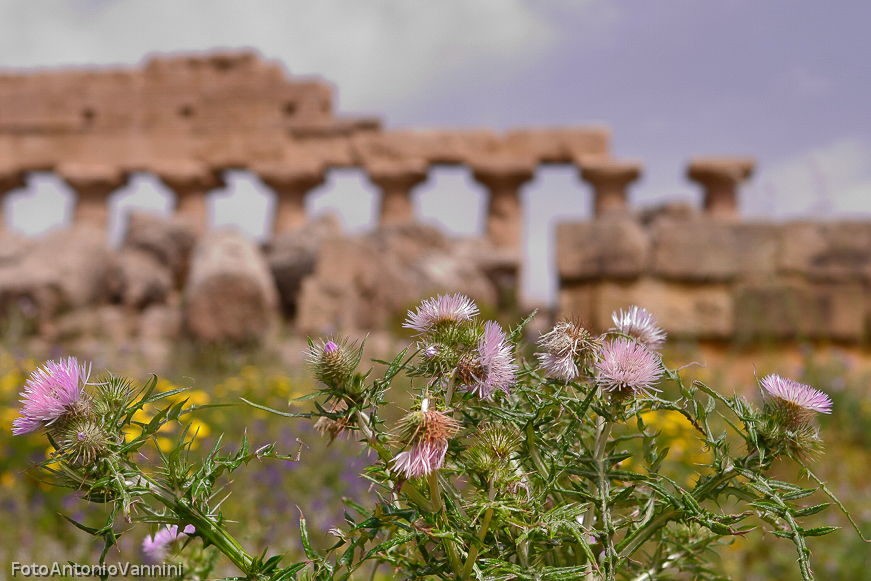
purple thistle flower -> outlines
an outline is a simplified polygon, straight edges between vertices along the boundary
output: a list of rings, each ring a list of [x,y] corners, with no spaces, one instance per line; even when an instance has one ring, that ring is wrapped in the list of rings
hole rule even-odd
[[[90,366],[79,365],[75,357],[70,357],[65,360],[46,362],[43,367],[34,371],[26,382],[21,401],[23,405],[20,411],[21,416],[13,421],[13,436],[29,433],[50,425],[66,414],[74,410],[84,398],[84,386],[90,375]]]
[[[653,387],[663,373],[660,358],[643,345],[624,338],[619,338],[605,345],[600,353],[600,358],[595,365],[598,373],[597,383],[601,388],[616,395],[627,397],[640,392],[650,396],[650,391],[661,391]]]
[[[178,540],[186,536],[192,535],[197,531],[193,525],[187,525],[183,532],[179,532],[177,524],[161,528],[152,536],[146,536],[143,541],[142,548],[143,552],[154,562],[161,562],[165,560],[171,546]]]
[[[457,323],[469,320],[478,314],[478,308],[472,300],[460,294],[452,295],[439,295],[435,298],[424,300],[414,313],[409,309],[407,319],[403,325],[404,328],[409,328],[417,331],[421,334],[427,333],[440,323],[445,322]]]
[[[331,355],[338,351],[338,345],[334,341],[330,340],[324,344],[323,349],[324,353]]]
[[[495,390],[499,389],[508,394],[515,381],[517,366],[514,362],[511,344],[506,341],[506,335],[499,324],[494,321],[488,321],[485,325],[484,333],[479,341],[476,353],[463,356],[458,364],[457,374],[458,388],[467,391],[474,393],[484,400],[490,400]]]
[[[394,470],[403,474],[406,479],[425,476],[443,466],[450,439],[456,435],[459,429],[459,424],[451,417],[441,412],[428,410],[428,400],[423,400],[420,411],[410,413],[400,422],[400,441],[411,445],[410,449],[399,453],[393,458]]]
[[[666,332],[657,326],[657,321],[646,309],[633,305],[625,312],[621,309],[619,313],[612,313],[612,319],[615,325],[614,330],[629,336],[633,337],[651,349],[660,349],[666,339]]]
[[[828,395],[809,386],[775,374],[771,374],[762,379],[760,383],[766,392],[766,402],[778,417],[782,419],[786,426],[793,429],[806,426],[813,417],[815,412],[831,414],[832,401]]]

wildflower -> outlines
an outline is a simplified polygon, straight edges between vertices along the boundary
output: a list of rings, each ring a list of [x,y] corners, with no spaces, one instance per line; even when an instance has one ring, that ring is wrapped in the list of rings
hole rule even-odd
[[[90,368],[78,364],[76,358],[70,357],[65,360],[46,362],[43,368],[37,369],[30,375],[21,394],[23,406],[20,411],[21,416],[13,421],[13,435],[25,434],[53,424],[63,417],[75,415],[84,412],[87,405],[84,392],[84,386],[90,374]]]
[[[517,366],[513,360],[511,344],[506,341],[506,335],[499,324],[494,321],[488,321],[485,325],[484,333],[479,339],[478,346],[476,350],[461,357],[457,367],[457,379],[459,388],[474,393],[484,400],[489,400],[497,388],[508,394],[511,387],[514,383]]]
[[[535,354],[547,374],[558,379],[570,381],[579,375],[578,364],[582,364],[594,350],[597,344],[590,333],[579,324],[571,321],[563,321],[556,324],[552,330],[540,337],[538,344],[545,352]]]
[[[766,406],[788,429],[795,429],[807,426],[817,412],[831,414],[832,400],[824,393],[804,384],[773,374],[765,377],[760,382],[766,393]]]
[[[422,334],[429,332],[439,325],[446,322],[457,323],[470,320],[479,313],[478,308],[472,300],[460,294],[452,295],[439,295],[435,298],[431,298],[423,301],[414,314],[409,309],[407,319],[402,327],[415,330]]]
[[[177,525],[169,525],[156,532],[153,536],[149,535],[143,540],[142,549],[145,554],[156,563],[165,560],[171,546],[177,541],[187,536],[193,535],[196,531],[194,525],[187,525],[183,531],[179,533]]]
[[[109,375],[101,382],[96,384],[96,388],[94,396],[94,407],[96,412],[100,414],[109,414],[124,408],[129,401],[132,386],[132,382],[128,379]]]
[[[353,345],[348,345],[346,340],[339,342],[329,340],[316,344],[310,340],[309,344],[308,361],[312,365],[315,377],[330,388],[340,389],[345,387],[361,357],[363,347],[357,348]]]
[[[660,349],[666,338],[666,332],[657,326],[657,321],[646,309],[633,305],[625,312],[621,309],[619,313],[612,313],[612,319],[615,325],[614,330],[629,336],[633,337],[650,349]]]
[[[329,435],[329,440],[328,445],[332,443],[336,438],[343,434],[354,418],[345,416],[335,419],[325,416],[321,416],[313,426],[322,436]],[[348,404],[344,401],[338,401],[332,405],[330,412],[336,414],[342,414],[348,410]]]
[[[441,412],[428,410],[428,400],[424,399],[420,411],[410,413],[400,422],[400,441],[411,446],[409,450],[401,452],[395,456],[393,461],[395,470],[403,474],[406,479],[425,476],[443,466],[449,440],[457,434],[460,426],[453,418]]]
[[[641,392],[649,396],[649,391],[660,391],[652,387],[662,375],[661,359],[643,345],[624,338],[619,338],[605,345],[600,353],[600,360],[595,364],[598,373],[597,384],[605,390],[620,397],[626,397]]]

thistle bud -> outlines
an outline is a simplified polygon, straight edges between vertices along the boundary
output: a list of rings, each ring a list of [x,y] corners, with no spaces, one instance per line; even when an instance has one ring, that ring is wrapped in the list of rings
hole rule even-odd
[[[129,379],[109,375],[105,380],[97,384],[93,398],[94,410],[97,414],[103,415],[113,413],[122,409],[126,406],[129,400],[131,391],[132,383]]]
[[[329,388],[340,391],[346,391],[353,387],[353,382],[349,381],[362,355],[362,346],[358,348],[354,344],[348,345],[346,339],[338,342],[331,339],[319,344],[309,341],[308,360],[313,369],[315,377]]]
[[[82,465],[90,465],[100,456],[105,453],[109,440],[99,421],[94,418],[85,417],[72,420],[67,427],[63,442],[62,451],[70,455],[74,463]]]

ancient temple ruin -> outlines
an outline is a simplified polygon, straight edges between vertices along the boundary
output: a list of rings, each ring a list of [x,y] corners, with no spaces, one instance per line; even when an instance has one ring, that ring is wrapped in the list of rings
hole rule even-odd
[[[824,336],[856,343],[867,331],[871,274],[871,225],[750,224],[740,221],[736,189],[754,171],[752,158],[696,158],[689,161],[686,175],[704,191],[702,208],[671,207],[658,211],[636,211],[627,202],[627,187],[641,175],[642,164],[610,157],[608,129],[598,127],[522,128],[500,132],[478,129],[386,130],[377,119],[334,114],[331,87],[318,80],[290,78],[281,65],[248,52],[154,57],[141,67],[51,70],[0,74],[0,197],[23,184],[27,172],[52,171],[76,192],[72,231],[103,231],[107,226],[109,197],[135,172],[151,172],[176,194],[175,216],[168,222],[133,221],[120,259],[87,244],[93,260],[118,263],[97,278],[70,291],[51,276],[36,277],[22,268],[27,252],[5,234],[0,266],[0,304],[24,297],[36,306],[44,325],[63,310],[114,301],[133,311],[165,303],[178,312],[188,309],[187,322],[176,326],[219,339],[222,330],[197,331],[195,321],[230,317],[223,307],[195,302],[190,286],[207,285],[211,271],[185,261],[211,260],[224,265],[235,252],[271,275],[240,272],[264,288],[256,295],[267,311],[277,311],[280,301],[302,331],[385,325],[390,313],[412,294],[389,302],[379,294],[379,285],[398,287],[419,258],[435,247],[444,256],[462,254],[470,263],[441,281],[472,280],[479,286],[515,286],[521,252],[523,208],[519,191],[542,164],[571,164],[594,191],[594,217],[590,222],[558,226],[557,259],[560,282],[559,314],[578,314],[596,328],[608,327],[610,311],[639,301],[658,313],[667,331],[690,338],[722,340],[773,332],[779,337]],[[274,226],[264,262],[240,240],[216,243],[211,252],[193,250],[197,239],[208,239],[206,194],[222,185],[225,169],[249,169],[277,194]],[[455,246],[430,230],[418,228],[410,196],[412,189],[427,180],[430,169],[443,164],[467,166],[487,193],[485,228],[473,245]],[[361,246],[326,237],[305,213],[305,197],[324,181],[330,168],[362,168],[379,191],[378,231]],[[372,276],[353,269],[408,246],[403,265]],[[83,290],[113,279],[120,289],[114,295]],[[365,284],[355,300],[344,295],[343,285]],[[238,315],[245,325],[261,319],[243,308]],[[419,289],[443,290],[424,276]],[[172,305],[172,287],[186,298]],[[307,241],[320,236],[321,246],[312,249]],[[221,277],[217,289],[234,288]]]

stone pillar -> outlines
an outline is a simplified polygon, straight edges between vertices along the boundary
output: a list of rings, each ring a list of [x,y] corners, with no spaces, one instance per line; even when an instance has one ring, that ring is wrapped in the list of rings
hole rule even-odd
[[[198,235],[204,234],[208,228],[208,213],[206,201],[208,191],[224,185],[223,180],[218,172],[199,163],[187,161],[164,163],[154,167],[152,171],[171,189],[176,193],[177,201],[175,212],[193,226]]]
[[[10,167],[0,167],[0,234],[5,230],[3,211],[3,202],[6,194],[10,191],[16,189],[25,185],[23,171],[17,170]]]
[[[427,179],[428,165],[423,160],[385,160],[369,161],[364,165],[371,181],[377,185],[382,191],[379,214],[379,227],[401,224],[414,223],[415,217],[410,195],[412,188]]]
[[[277,236],[286,232],[301,229],[307,222],[304,202],[306,193],[325,182],[324,168],[321,163],[276,162],[259,164],[252,166],[251,170],[259,176],[262,181],[276,193],[277,199],[275,211],[273,234]]]
[[[487,207],[486,236],[496,246],[519,252],[522,244],[522,227],[523,219],[519,191],[520,186],[533,178],[535,166],[531,161],[513,158],[486,158],[470,164],[475,178],[489,189],[490,194]]]
[[[626,187],[640,176],[643,165],[637,162],[621,162],[604,159],[603,160],[587,161],[580,164],[580,177],[592,185],[594,192],[594,215],[599,216],[609,212],[626,210],[627,206]]]
[[[108,196],[126,182],[126,174],[118,167],[95,164],[67,163],[56,167],[56,173],[66,181],[78,194],[73,216],[73,227],[85,226],[106,230],[108,223]]]
[[[688,178],[701,184],[705,190],[704,199],[704,209],[708,215],[719,218],[734,218],[738,217],[737,198],[737,186],[751,175],[756,162],[751,158],[739,158],[719,157],[717,158],[699,158],[690,160],[687,174]]]

